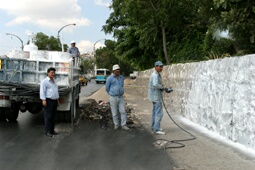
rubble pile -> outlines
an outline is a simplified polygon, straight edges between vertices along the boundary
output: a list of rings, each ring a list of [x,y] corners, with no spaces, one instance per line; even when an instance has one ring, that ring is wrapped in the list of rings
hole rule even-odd
[[[80,118],[76,121],[76,125],[79,124],[80,120],[84,120],[85,119],[89,121],[90,122],[98,122],[101,128],[106,130],[108,127],[112,127],[113,126],[112,115],[110,107],[110,103],[102,100],[99,100],[97,103],[95,99],[86,99],[80,108]],[[127,126],[132,128],[135,127],[137,128],[140,127],[140,126],[136,118],[132,113],[131,115],[132,109],[132,108],[127,105],[125,109],[127,114]]]

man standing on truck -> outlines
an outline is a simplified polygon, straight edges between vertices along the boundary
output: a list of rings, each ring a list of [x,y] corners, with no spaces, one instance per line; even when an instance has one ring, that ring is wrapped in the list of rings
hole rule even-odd
[[[114,130],[115,130],[119,129],[119,125],[118,112],[120,112],[121,116],[121,126],[122,130],[129,130],[129,129],[126,125],[126,118],[125,103],[123,95],[124,93],[124,78],[121,74],[120,76],[120,69],[119,65],[115,64],[117,65],[113,65],[113,74],[112,74],[107,78],[105,87],[107,92],[110,96],[110,105],[113,119],[114,125]]]
[[[54,130],[55,124],[55,115],[57,111],[57,107],[59,104],[59,98],[58,87],[55,81],[55,68],[52,67],[47,70],[47,77],[41,81],[40,90],[40,99],[42,100],[42,104],[44,108],[44,114],[45,132],[46,136],[51,137],[53,137],[54,134],[56,134]]]
[[[76,44],[76,42],[75,41],[71,41],[71,47],[67,49],[69,50],[67,52],[71,54],[73,58],[74,61],[77,60],[77,59],[80,55],[79,49],[75,46]]]

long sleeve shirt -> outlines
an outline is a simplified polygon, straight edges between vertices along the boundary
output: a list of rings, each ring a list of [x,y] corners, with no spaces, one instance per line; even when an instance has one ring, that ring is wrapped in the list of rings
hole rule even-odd
[[[151,74],[149,82],[148,97],[149,100],[153,102],[162,102],[162,91],[163,87],[161,77],[159,73],[155,70],[153,70],[155,71]]]
[[[122,96],[124,93],[124,77],[121,75],[120,74],[118,78],[114,77],[113,73],[112,75],[111,75],[107,78],[105,86],[107,93],[111,96]]]
[[[78,48],[76,47],[71,48],[73,47],[67,49],[69,50],[67,52],[71,54],[73,58],[74,57],[78,57],[80,53]]]
[[[47,78],[46,78],[41,81],[40,88],[40,99],[42,100],[46,100],[46,98],[51,98],[49,99],[55,100],[59,99],[59,95],[58,88],[57,84],[52,81],[48,76]]]

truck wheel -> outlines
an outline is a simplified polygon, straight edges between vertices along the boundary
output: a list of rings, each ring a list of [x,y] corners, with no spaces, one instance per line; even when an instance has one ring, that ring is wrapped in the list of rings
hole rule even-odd
[[[27,109],[30,113],[35,114],[39,113],[42,109],[42,104],[38,103],[29,103],[28,107],[27,108]]]
[[[4,108],[0,108],[0,121],[5,122],[6,121],[6,117],[5,110]]]
[[[5,112],[8,120],[11,122],[15,122],[17,120],[19,112],[19,104],[17,102],[13,102],[11,105],[11,108],[6,108]]]

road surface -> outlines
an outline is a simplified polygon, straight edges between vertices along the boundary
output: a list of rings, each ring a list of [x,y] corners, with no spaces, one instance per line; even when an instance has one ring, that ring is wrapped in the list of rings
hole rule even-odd
[[[70,124],[59,122],[56,125],[56,131],[60,133],[52,138],[48,137],[44,135],[44,129],[43,114],[34,115],[27,113],[23,113],[18,116],[18,121],[14,123],[8,122],[0,122],[0,169],[3,170],[64,170],[123,170],[170,170],[173,166],[172,159],[162,150],[155,149],[152,144],[156,139],[148,132],[142,132],[137,129],[133,129],[128,132],[120,130],[114,131],[111,127],[107,130],[102,130],[99,126],[98,122],[92,122],[84,120],[79,126],[75,127],[74,131],[72,134]],[[105,84],[95,84],[93,81],[82,87],[81,96],[88,96]]]

